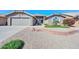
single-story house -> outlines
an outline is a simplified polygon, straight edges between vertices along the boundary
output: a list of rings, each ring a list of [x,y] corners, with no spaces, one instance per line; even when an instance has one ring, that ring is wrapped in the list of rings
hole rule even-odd
[[[7,26],[33,26],[42,25],[45,19],[45,16],[44,15],[40,15],[38,14],[34,15],[27,13],[26,13],[23,11],[15,11],[11,13],[7,15],[6,14],[7,20]]]
[[[3,26],[7,25],[7,17],[4,15],[0,15],[0,26]]]
[[[79,16],[77,16],[73,18],[76,20],[76,21],[74,25],[74,26],[79,27]]]
[[[32,26],[33,24],[34,19],[35,21],[35,17],[32,15],[28,13],[26,13],[22,11],[15,11],[11,13],[5,16],[7,16],[7,25],[10,26]]]

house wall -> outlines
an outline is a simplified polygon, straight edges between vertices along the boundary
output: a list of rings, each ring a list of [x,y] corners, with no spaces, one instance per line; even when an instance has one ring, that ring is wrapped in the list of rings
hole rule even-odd
[[[6,19],[4,18],[0,18],[0,26],[5,26],[6,24]]]
[[[54,17],[52,17],[48,19],[43,23],[46,23],[50,25],[53,25],[53,21]],[[62,23],[64,19],[63,17],[58,17],[56,16],[58,20],[60,23],[58,24],[62,24]]]
[[[25,21],[26,24],[23,23],[22,25],[26,26],[30,26],[33,25],[33,17],[30,16],[25,14],[18,14],[10,16],[8,18],[7,24],[8,22],[8,26],[11,26],[13,24],[12,19],[15,21],[18,19],[14,19],[18,17],[27,18],[25,19],[20,19],[24,21]],[[24,20],[28,19],[27,20],[27,21]],[[20,21],[19,20],[19,22],[20,22]],[[18,22],[17,21],[17,23],[18,23]],[[22,23],[22,22],[21,21],[21,23]]]
[[[78,21],[77,20],[73,26],[79,27],[79,20]]]

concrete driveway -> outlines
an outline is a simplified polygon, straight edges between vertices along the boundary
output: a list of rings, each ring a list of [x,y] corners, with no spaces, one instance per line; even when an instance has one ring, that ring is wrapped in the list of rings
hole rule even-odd
[[[3,44],[11,40],[18,39],[20,39],[24,41],[25,43],[24,49],[78,49],[79,47],[79,32],[75,33],[72,35],[63,35],[65,36],[61,35],[58,35],[52,34],[44,30],[42,29],[44,28],[39,28],[41,29],[37,28],[35,29],[31,27],[29,28],[28,26],[27,28],[16,34],[6,40],[1,44]]]
[[[0,42],[7,39],[8,38],[17,33],[27,27],[23,26],[0,26]]]

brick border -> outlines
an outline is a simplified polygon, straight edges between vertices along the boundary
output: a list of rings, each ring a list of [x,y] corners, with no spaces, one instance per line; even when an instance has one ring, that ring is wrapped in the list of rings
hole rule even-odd
[[[79,30],[74,30],[65,32],[53,30],[46,29],[42,29],[45,30],[47,32],[52,33],[50,34],[62,35],[71,35],[76,33],[79,32]]]

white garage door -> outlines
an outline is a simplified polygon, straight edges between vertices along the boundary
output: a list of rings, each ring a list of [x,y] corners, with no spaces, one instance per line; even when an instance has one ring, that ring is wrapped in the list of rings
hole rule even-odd
[[[12,26],[28,26],[32,25],[32,19],[22,19],[12,18]]]

